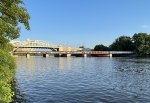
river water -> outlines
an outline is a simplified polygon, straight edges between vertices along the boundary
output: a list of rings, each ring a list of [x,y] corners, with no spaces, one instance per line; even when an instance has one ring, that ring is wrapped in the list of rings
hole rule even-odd
[[[98,57],[89,57],[85,58],[81,57],[67,57],[69,58],[61,57],[51,57],[47,58],[37,57],[32,57],[28,58],[24,57],[17,57],[17,69],[16,76],[17,82],[16,87],[18,91],[17,93],[17,97],[16,101],[19,101],[23,103],[150,103],[150,58],[124,58],[118,57],[120,58]]]

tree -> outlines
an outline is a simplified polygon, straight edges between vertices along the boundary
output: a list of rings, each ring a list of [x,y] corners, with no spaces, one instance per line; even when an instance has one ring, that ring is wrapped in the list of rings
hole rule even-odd
[[[139,55],[150,55],[150,34],[144,33],[135,33],[133,36],[134,43],[135,47],[135,52]]]
[[[15,65],[15,61],[12,56],[11,56],[9,52],[12,50],[12,45],[9,44],[9,42],[10,40],[18,38],[20,34],[20,29],[19,24],[22,24],[26,26],[24,27],[28,30],[30,29],[29,25],[29,21],[30,17],[25,7],[23,7],[23,1],[21,0],[0,0],[0,103],[7,103],[12,102],[12,96],[14,96],[14,92],[12,91],[11,82],[12,82],[14,78],[15,70],[16,66]]]
[[[20,33],[20,27],[17,25],[20,23],[24,24],[27,30],[29,30],[30,29],[28,19],[29,21],[30,17],[25,7],[21,6],[23,3],[23,1],[21,0],[0,0],[0,15],[1,13],[0,18],[0,36],[1,36],[9,40],[18,38]]]
[[[134,49],[134,45],[131,38],[128,36],[121,36],[115,40],[109,47],[110,47],[110,50],[117,51],[133,51]]]
[[[84,48],[82,49],[86,48],[82,45],[83,46],[79,46],[79,48]]]
[[[97,45],[94,47],[94,51],[108,51],[110,49],[108,47],[103,45],[104,44],[99,44],[101,45]]]

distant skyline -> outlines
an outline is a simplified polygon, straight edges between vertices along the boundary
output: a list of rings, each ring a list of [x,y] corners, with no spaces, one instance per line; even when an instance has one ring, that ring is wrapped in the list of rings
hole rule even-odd
[[[142,32],[150,33],[150,11],[149,13],[150,8],[149,3],[150,5],[150,0],[43,0],[45,1],[37,0],[24,0],[25,6],[27,9],[31,17],[30,22],[31,30],[29,31],[25,30],[25,29],[22,25],[21,35],[19,39],[17,40],[26,40],[27,38],[35,40],[43,40],[49,42],[53,44],[64,44],[67,46],[73,46],[77,47],[82,45],[86,47],[93,48],[95,45],[100,44],[109,45],[118,37],[122,35],[126,35],[131,36],[135,33]]]

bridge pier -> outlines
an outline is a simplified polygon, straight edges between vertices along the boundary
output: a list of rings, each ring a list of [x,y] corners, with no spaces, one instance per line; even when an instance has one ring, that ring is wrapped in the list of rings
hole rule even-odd
[[[56,54],[53,56],[58,57],[71,57],[71,54],[67,53],[65,54]]]
[[[83,54],[83,57],[87,57],[87,54]]]
[[[26,54],[26,58],[29,58],[30,56],[30,54]]]
[[[66,54],[66,57],[71,57],[71,54]]]
[[[112,56],[111,52],[109,55],[110,59]]]
[[[49,55],[47,54],[43,54],[44,59],[45,58],[49,57]]]

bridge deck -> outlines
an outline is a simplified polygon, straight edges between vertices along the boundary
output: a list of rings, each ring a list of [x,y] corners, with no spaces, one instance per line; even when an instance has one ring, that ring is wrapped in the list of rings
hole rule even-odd
[[[99,55],[103,55],[107,54],[105,55],[110,54],[133,54],[133,52],[131,51],[74,51],[76,52],[72,51],[64,51],[60,52],[56,51],[28,51],[30,52],[25,51],[21,51],[19,52],[14,52],[14,54],[94,54],[92,55],[96,54]]]

